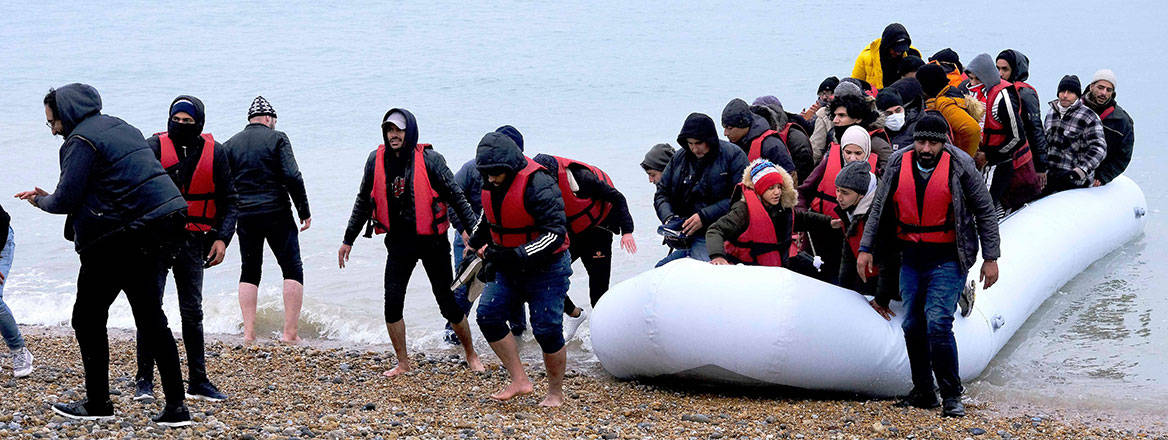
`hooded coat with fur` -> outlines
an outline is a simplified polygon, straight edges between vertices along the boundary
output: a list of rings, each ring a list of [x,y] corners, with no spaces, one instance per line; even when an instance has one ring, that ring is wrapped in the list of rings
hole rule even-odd
[[[741,191],[755,191],[749,169],[744,169],[741,184],[736,188],[734,196],[735,201],[728,212],[709,227],[706,233],[706,244],[710,258],[726,257],[724,245],[725,241],[736,239],[749,228],[750,211]],[[779,206],[763,204],[775,228],[776,236],[782,242],[789,240],[792,233],[806,230],[805,225],[811,222],[829,223],[831,219],[822,214],[811,212],[796,212],[792,219],[792,210],[797,201],[797,195],[790,174],[778,167],[783,180]],[[784,252],[782,256],[783,265],[786,265],[788,255]]]

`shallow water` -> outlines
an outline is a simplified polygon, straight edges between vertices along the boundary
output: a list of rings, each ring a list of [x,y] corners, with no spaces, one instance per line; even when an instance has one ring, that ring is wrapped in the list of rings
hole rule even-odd
[[[999,400],[1065,401],[1103,409],[1152,408],[1168,403],[1168,300],[1163,296],[1166,224],[1160,212],[1165,175],[1149,164],[1154,141],[1168,134],[1158,122],[1164,61],[1151,54],[1164,5],[1151,1],[1112,3],[1104,10],[1087,1],[1013,4],[1011,17],[985,2],[943,10],[931,3],[898,2],[896,12],[857,7],[845,15],[839,6],[807,2],[653,5],[603,1],[581,6],[514,2],[490,5],[417,3],[334,7],[305,2],[265,6],[224,2],[181,11],[161,5],[115,2],[93,9],[72,4],[0,5],[0,195],[56,184],[58,142],[43,125],[40,99],[49,87],[80,80],[100,89],[107,113],[122,117],[146,133],[164,130],[167,105],[176,94],[194,94],[208,104],[207,130],[224,140],[244,126],[247,106],[257,93],[270,99],[280,116],[278,128],[289,133],[307,183],[315,223],[301,238],[307,283],[303,320],[304,335],[362,343],[388,343],[382,320],[383,248],[378,240],[359,240],[348,268],[338,271],[334,261],[366,154],[379,143],[378,120],[389,107],[408,107],[418,116],[422,140],[434,144],[454,169],[470,157],[481,134],[505,123],[523,130],[529,151],[561,154],[592,162],[608,171],[628,197],[638,226],[639,254],[615,253],[614,283],[648,269],[665,252],[653,232],[651,189],[637,164],[650,144],[673,141],[685,115],[695,110],[716,116],[731,97],[779,96],[794,112],[813,101],[813,91],[825,75],[848,75],[856,53],[893,20],[904,23],[925,55],[952,46],[968,62],[975,54],[1013,47],[1031,56],[1033,85],[1049,100],[1061,75],[1075,72],[1087,82],[1094,69],[1110,66],[1119,76],[1120,103],[1136,118],[1140,142],[1129,175],[1144,187],[1153,213],[1143,236],[1100,261],[1051,297],[971,387],[973,394]],[[17,232],[17,259],[4,294],[21,323],[68,325],[78,262],[70,244],[59,238],[63,220],[11,200],[5,203]],[[207,331],[238,333],[239,316],[235,293],[239,263],[234,246],[223,265],[207,272],[204,295]],[[406,298],[408,332],[414,349],[442,350],[439,316],[420,268]],[[274,261],[269,261],[260,299],[260,328],[275,332],[282,318]],[[574,365],[597,367],[586,336],[569,345]],[[111,314],[111,326],[132,327],[127,305],[120,299]],[[579,264],[570,295],[580,303],[587,303],[586,280]],[[173,293],[168,293],[167,315],[178,318]],[[534,357],[537,350],[530,339],[524,349]]]

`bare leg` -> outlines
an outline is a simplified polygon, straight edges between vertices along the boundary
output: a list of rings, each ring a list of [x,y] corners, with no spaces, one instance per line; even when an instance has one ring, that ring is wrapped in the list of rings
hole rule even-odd
[[[549,407],[556,407],[560,406],[564,403],[563,388],[563,381],[565,373],[566,363],[566,347],[555,353],[543,355],[549,383],[547,396],[540,404],[540,406]]]
[[[391,370],[384,372],[385,377],[393,377],[409,371],[412,369],[406,346],[406,331],[403,319],[393,323],[386,323],[387,330],[393,346],[397,360],[397,365]]]
[[[524,370],[523,365],[519,357],[518,350],[514,337],[509,333],[502,339],[490,344],[497,356],[502,362],[510,377],[510,382],[505,388],[489,397],[498,400],[505,401],[520,395],[531,394],[534,390],[533,385]]]
[[[471,333],[469,326],[468,319],[464,317],[461,322],[451,324],[453,330],[458,337],[461,344],[465,352],[466,360],[471,371],[486,371],[482,363],[473,346]]]
[[[242,315],[244,339],[244,343],[250,343],[256,341],[255,325],[258,291],[258,286],[254,284],[240,282],[238,288],[238,296]]]
[[[284,310],[284,322],[283,333],[281,337],[281,341],[286,343],[295,344],[301,342],[298,333],[298,324],[303,298],[303,284],[294,280],[284,280],[283,292]]]

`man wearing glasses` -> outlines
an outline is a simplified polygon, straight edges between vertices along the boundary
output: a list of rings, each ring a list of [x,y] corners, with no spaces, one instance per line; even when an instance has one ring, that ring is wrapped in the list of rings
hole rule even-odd
[[[210,133],[203,133],[205,115],[203,103],[197,97],[183,95],[175,98],[170,106],[167,131],[155,134],[147,140],[156,157],[181,191],[189,206],[185,235],[180,243],[173,267],[189,374],[187,398],[220,401],[227,397],[214,386],[207,376],[205,365],[202,300],[203,270],[222,263],[226,248],[234,233],[236,220],[235,197],[231,186],[229,165],[226,152]],[[153,400],[153,380],[154,354],[139,335],[137,348],[138,358],[135,400]]]

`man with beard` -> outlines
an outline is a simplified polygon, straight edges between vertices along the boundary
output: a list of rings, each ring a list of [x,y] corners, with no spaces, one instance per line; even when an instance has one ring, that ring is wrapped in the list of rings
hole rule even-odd
[[[1095,73],[1082,98],[1082,103],[1096,113],[1102,121],[1107,148],[1107,153],[1102,163],[1096,168],[1092,186],[1105,185],[1125,171],[1131,159],[1135,139],[1134,132],[1134,123],[1131,117],[1116,101],[1116,76],[1110,69],[1102,69]]]

